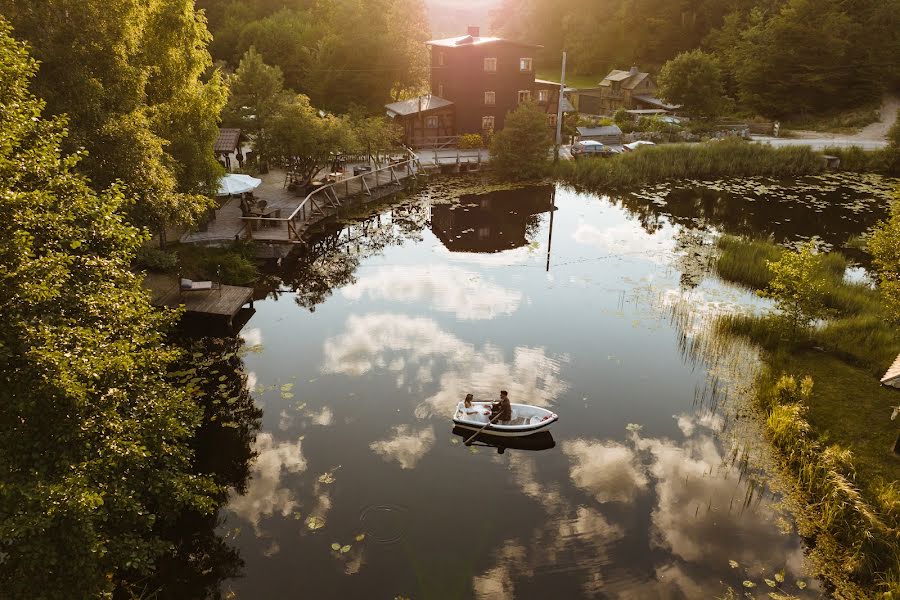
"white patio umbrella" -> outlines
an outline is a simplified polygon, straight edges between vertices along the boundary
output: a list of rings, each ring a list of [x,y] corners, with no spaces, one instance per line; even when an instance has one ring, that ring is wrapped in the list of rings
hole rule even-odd
[[[218,191],[216,195],[220,196],[229,195],[236,195],[252,191],[262,183],[261,179],[256,178],[243,174],[227,174],[220,179]]]

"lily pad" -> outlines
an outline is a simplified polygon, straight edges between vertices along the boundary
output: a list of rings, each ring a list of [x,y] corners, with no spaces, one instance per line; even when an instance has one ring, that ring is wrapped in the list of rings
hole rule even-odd
[[[733,560],[728,560],[730,567],[734,569],[739,567],[739,563],[737,561]]]
[[[764,580],[767,585],[772,588],[775,588],[777,584],[776,585],[776,581],[766,578]]]
[[[349,545],[345,545],[340,548],[340,552],[343,554],[349,552],[351,548],[351,545],[347,544]]]
[[[796,583],[797,587],[800,589],[805,589],[807,586],[806,582],[802,580],[798,580]]]
[[[325,526],[325,522],[324,518],[317,516],[311,516],[306,519],[306,525],[309,530],[315,531],[324,527]]]
[[[335,480],[334,476],[332,472],[326,472],[319,476],[317,480],[321,483],[326,484],[332,484]]]
[[[755,583],[749,580],[744,580],[742,583],[743,586],[747,588],[752,588],[757,587]]]
[[[335,542],[331,544],[331,546],[332,550],[337,551],[338,551],[341,549],[341,545],[339,543]]]

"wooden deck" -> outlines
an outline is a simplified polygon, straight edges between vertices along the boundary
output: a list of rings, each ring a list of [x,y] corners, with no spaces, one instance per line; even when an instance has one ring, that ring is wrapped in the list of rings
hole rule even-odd
[[[225,317],[229,322],[248,302],[252,307],[253,288],[223,285],[217,289],[198,291],[181,292],[177,279],[163,276],[148,275],[145,281],[145,286],[151,290],[153,304],[157,306],[163,306],[171,308],[184,307],[187,313]]]
[[[260,177],[264,182],[253,192],[257,198],[266,201],[267,211],[278,216],[266,218],[242,216],[239,198],[231,198],[215,212],[215,216],[202,231],[190,232],[181,237],[183,243],[218,244],[243,239],[250,239],[271,243],[302,243],[307,229],[319,221],[335,213],[343,206],[358,199],[373,199],[386,195],[402,188],[404,179],[415,178],[421,166],[417,157],[413,153],[408,159],[397,164],[387,165],[360,176],[348,177],[321,187],[308,195],[299,196],[285,188],[285,172],[274,170]]]

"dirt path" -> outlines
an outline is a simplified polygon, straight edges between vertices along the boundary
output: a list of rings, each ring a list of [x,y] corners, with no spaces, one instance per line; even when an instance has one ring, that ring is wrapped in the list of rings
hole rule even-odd
[[[880,121],[870,124],[863,128],[857,133],[848,137],[861,140],[884,140],[889,130],[897,119],[898,110],[900,110],[900,97],[893,95],[886,95],[883,100],[880,112]]]

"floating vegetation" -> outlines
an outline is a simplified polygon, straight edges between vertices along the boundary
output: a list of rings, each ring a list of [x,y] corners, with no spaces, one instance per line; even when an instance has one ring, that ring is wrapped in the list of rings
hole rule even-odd
[[[311,531],[316,531],[323,528],[325,525],[325,518],[318,516],[312,515],[307,518],[305,523],[307,527]]]

